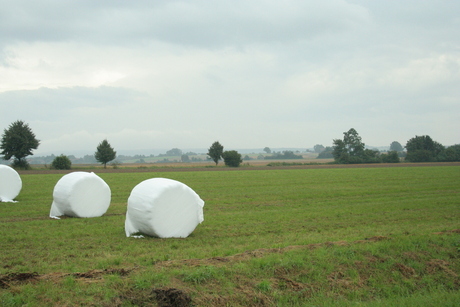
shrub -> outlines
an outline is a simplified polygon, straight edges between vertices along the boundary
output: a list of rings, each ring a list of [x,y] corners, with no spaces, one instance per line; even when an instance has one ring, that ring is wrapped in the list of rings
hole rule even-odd
[[[62,170],[67,169],[71,169],[71,163],[70,159],[66,156],[62,154],[61,155],[56,157],[52,162],[51,166],[52,168]]]
[[[225,165],[228,166],[233,167],[237,167],[242,163],[241,154],[234,150],[230,151],[226,151],[222,153],[222,156],[224,160]]]
[[[400,161],[399,156],[397,151],[391,151],[386,154],[381,154],[382,162],[387,163],[399,163]]]
[[[272,156],[265,156],[264,159],[303,159],[302,155],[297,155],[292,151],[283,151],[283,153],[273,153]]]

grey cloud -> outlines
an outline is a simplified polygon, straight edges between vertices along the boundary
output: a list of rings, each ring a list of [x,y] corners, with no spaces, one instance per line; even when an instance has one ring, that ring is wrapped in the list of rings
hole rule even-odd
[[[0,104],[2,107],[0,118],[2,122],[15,121],[14,115],[19,114],[28,120],[40,120],[63,121],[63,119],[70,119],[78,116],[78,110],[86,108],[103,108],[107,109],[106,116],[110,116],[110,109],[122,105],[130,104],[135,106],[137,101],[147,99],[146,95],[136,91],[122,88],[106,87],[95,88],[77,87],[71,88],[60,88],[56,89],[42,88],[35,90],[30,90],[12,91],[0,93]]]
[[[276,1],[220,1],[216,2],[200,1],[104,1],[80,1],[76,2],[58,1],[45,1],[35,2],[23,1],[5,2],[0,17],[0,37],[3,43],[10,41],[36,41],[89,40],[100,43],[123,44],[130,42],[140,43],[153,40],[159,40],[175,44],[203,46],[221,46],[259,42],[270,42],[308,39],[326,32],[340,32],[351,27],[364,26],[368,18],[366,9],[337,0],[314,2],[293,0],[280,3]]]

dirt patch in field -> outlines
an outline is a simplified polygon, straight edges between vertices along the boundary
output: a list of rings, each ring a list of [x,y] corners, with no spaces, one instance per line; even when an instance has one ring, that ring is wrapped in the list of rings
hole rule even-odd
[[[442,235],[449,234],[460,233],[460,229],[453,229],[455,230],[450,230],[441,232],[437,232],[434,234]]]
[[[41,280],[45,280],[58,281],[67,276],[71,276],[82,281],[87,280],[102,280],[104,275],[112,274],[116,274],[122,276],[126,276],[137,268],[124,269],[126,268],[115,269],[95,270],[91,270],[87,272],[67,273],[55,273],[43,274],[41,275],[35,272],[31,273],[11,273],[4,275],[0,275],[0,288],[9,288],[15,284],[21,284],[27,282],[32,282]]]
[[[447,261],[440,259],[433,259],[429,261],[428,260],[426,270],[428,274],[433,274],[437,272],[441,272],[450,275],[454,277],[458,277],[458,274],[448,267],[451,265]]]
[[[155,296],[159,307],[187,307],[191,306],[192,300],[189,294],[181,290],[173,288],[167,288],[165,289],[153,289],[152,292]]]
[[[416,276],[416,272],[414,268],[411,267],[400,263],[396,263],[395,266],[395,270],[399,271],[404,277],[409,278],[415,276]]]
[[[6,275],[2,276],[0,276],[0,288],[9,288],[12,283],[18,283],[29,282],[33,281],[38,280],[39,274],[35,272],[31,273],[10,273]]]

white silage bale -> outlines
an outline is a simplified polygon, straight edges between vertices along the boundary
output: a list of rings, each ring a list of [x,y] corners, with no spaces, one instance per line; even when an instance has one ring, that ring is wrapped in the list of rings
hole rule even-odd
[[[0,202],[14,202],[14,200],[19,194],[22,188],[22,181],[18,173],[12,168],[8,166],[0,164]]]
[[[62,177],[55,186],[53,193],[53,201],[50,212],[50,217],[65,216],[90,218],[91,217],[99,217],[106,213],[111,201],[111,190],[104,180],[92,172],[72,172]]]
[[[184,184],[174,180],[163,178],[153,178],[144,181],[135,186],[128,199],[128,205],[125,223],[125,231],[127,237],[138,232],[151,236],[162,238],[184,238],[190,235],[195,229],[204,219],[203,213],[204,201],[191,188]]]

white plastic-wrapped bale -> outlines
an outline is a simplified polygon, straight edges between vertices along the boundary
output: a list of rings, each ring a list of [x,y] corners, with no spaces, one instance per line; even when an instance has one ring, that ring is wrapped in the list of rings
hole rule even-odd
[[[14,200],[19,194],[22,188],[22,181],[18,173],[12,168],[8,166],[4,165],[0,165],[0,202],[14,202]]]
[[[184,184],[174,180],[163,178],[153,178],[144,181],[135,186],[128,199],[128,204],[125,225],[125,231],[127,237],[139,232],[146,235],[162,238],[184,238],[190,235],[195,229],[204,219],[203,213],[204,201],[191,188]]]
[[[102,216],[107,210],[110,205],[111,197],[111,190],[104,180],[92,172],[72,172],[62,177],[55,186],[53,193],[53,201],[50,212],[50,217],[55,217],[64,215],[74,217],[84,217],[86,218]]]

